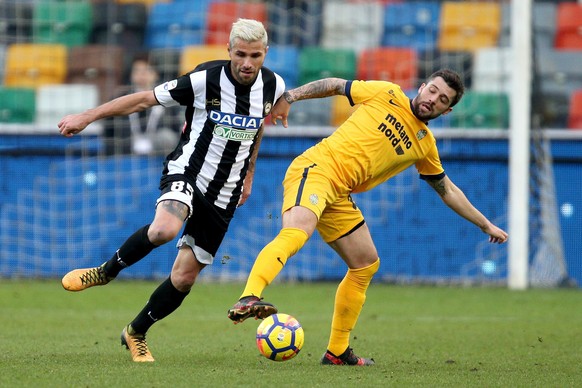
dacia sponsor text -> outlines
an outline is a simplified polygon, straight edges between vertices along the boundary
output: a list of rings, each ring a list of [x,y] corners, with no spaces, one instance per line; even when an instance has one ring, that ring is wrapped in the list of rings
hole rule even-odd
[[[210,110],[209,115],[210,120],[219,125],[224,126],[232,127],[240,129],[254,130],[258,130],[262,123],[263,119],[259,117],[255,117],[235,114],[222,112],[213,110]]]

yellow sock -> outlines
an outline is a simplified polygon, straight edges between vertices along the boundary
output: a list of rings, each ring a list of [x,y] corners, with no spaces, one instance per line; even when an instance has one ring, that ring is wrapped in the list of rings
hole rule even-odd
[[[339,285],[336,293],[330,338],[327,349],[332,353],[337,356],[341,355],[349,346],[349,339],[350,333],[356,324],[366,298],[366,291],[374,275],[379,267],[380,259],[366,267],[358,269],[348,269],[347,274]]]
[[[305,244],[308,239],[308,235],[304,230],[296,228],[283,228],[275,238],[263,248],[257,257],[247,280],[246,286],[241,297],[252,295],[261,297],[262,291],[272,282],[282,269],[286,263],[288,258],[292,256]]]

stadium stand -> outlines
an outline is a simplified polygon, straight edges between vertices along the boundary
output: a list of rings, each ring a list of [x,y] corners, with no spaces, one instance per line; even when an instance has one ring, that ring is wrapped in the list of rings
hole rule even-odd
[[[63,44],[69,47],[78,46],[88,44],[93,20],[92,6],[89,1],[81,0],[73,2],[43,1],[35,3],[33,17],[33,42],[38,43],[56,43]]]
[[[493,93],[485,92],[467,91],[461,100],[454,108],[450,115],[450,125],[455,128],[496,128],[507,129],[509,126],[509,99],[507,94],[503,93]]]
[[[384,17],[382,41],[382,46],[403,47],[412,48],[419,51],[432,49],[436,47],[441,6],[439,2],[429,1],[417,2],[395,3],[386,5],[384,9]]]
[[[146,5],[146,6],[151,7],[158,3],[165,3],[173,1],[171,0],[113,0],[117,3],[122,4],[129,4],[138,3]],[[174,3],[178,1],[174,0]],[[94,0],[97,1],[102,1],[100,0]]]
[[[358,53],[363,50],[380,46],[383,29],[383,18],[384,14],[382,5],[376,2],[352,4],[353,3],[331,2],[325,2],[323,12],[323,24],[322,36],[320,44],[323,48],[330,49],[350,49]]]
[[[403,90],[407,90],[417,87],[418,67],[417,51],[411,48],[397,47],[381,47],[364,50],[359,54],[356,73],[356,79],[367,80],[386,80],[399,84]]]
[[[232,1],[233,2],[212,2],[208,5],[207,20],[207,26],[204,41],[205,44],[225,44],[229,39],[229,33],[233,22],[240,18],[248,18],[257,20],[267,24],[267,9],[265,3],[252,2],[244,3]]]
[[[540,77],[541,87],[542,92],[550,94],[563,94],[569,97],[576,89],[582,89],[582,71],[580,65],[582,62],[582,50],[574,51],[560,51],[552,49],[537,50],[536,60]]]
[[[314,46],[312,47],[306,47],[302,49],[299,55],[299,83],[302,84],[318,79],[328,77],[337,77],[347,79],[351,79],[355,78],[357,58],[355,52],[349,49],[328,49]]]
[[[228,53],[226,45],[204,45],[188,46],[183,49],[180,60],[180,74],[184,74],[194,69],[200,63],[213,60],[228,59]]]
[[[4,84],[4,76],[5,68],[6,56],[7,46],[3,44],[0,44],[0,86]]]
[[[149,50],[149,61],[157,70],[162,81],[174,79],[180,74],[180,64],[181,50],[179,49],[169,48],[171,49],[153,49]]]
[[[571,96],[569,107],[568,120],[568,128],[573,129],[582,130],[582,88],[573,92]]]
[[[501,27],[501,11],[499,3],[487,2],[463,2],[443,1],[441,7],[439,30],[438,46],[441,51],[457,51],[462,50],[473,51],[483,47],[492,47],[496,46],[498,41]]]
[[[0,87],[0,101],[3,101],[0,105],[0,123],[32,123],[35,119],[35,89],[31,88],[5,87]]]
[[[11,86],[35,88],[47,84],[55,84],[64,83],[67,71],[67,47],[62,44],[45,44],[23,43],[16,43],[8,46],[6,55],[5,76],[5,86]]]
[[[303,100],[293,103],[294,112],[288,118],[288,123],[290,127],[299,126],[329,126],[331,122],[332,98],[320,98],[322,99]]]
[[[122,82],[124,71],[124,55],[123,48],[119,46],[107,45],[87,45],[70,48],[69,53],[68,70],[66,79],[67,83],[78,84],[92,84],[98,86],[100,98],[100,103],[107,101],[113,97],[112,95]]]
[[[562,50],[582,50],[582,3],[564,3],[557,4],[557,20],[555,42],[555,48]]]
[[[145,27],[147,24],[148,14],[148,10],[145,4],[141,3],[133,3],[121,4],[113,2],[99,2],[93,4],[93,20],[90,39],[90,43],[95,44],[109,44],[123,47],[125,51],[130,53],[143,50],[145,38]]]
[[[512,64],[512,51],[508,48],[489,47],[491,48],[482,48],[476,51],[474,55],[473,80],[473,90],[481,92],[510,93],[512,86],[511,78]]]
[[[36,92],[36,118],[35,123],[40,127],[45,128],[54,127],[65,115],[84,111],[98,105],[100,100],[98,86],[91,84],[60,84],[58,85],[45,85],[38,88]]]
[[[288,89],[298,86],[299,76],[298,66],[299,60],[299,50],[297,47],[289,45],[285,46],[274,45],[270,45],[269,50],[264,65],[282,76],[285,81],[286,87]]]
[[[178,1],[170,3],[157,2],[152,5],[149,12],[148,21],[146,28],[146,46],[151,49],[160,48],[181,48],[190,45],[202,44],[204,41],[206,26],[208,0],[201,0],[194,2]]]
[[[534,2],[532,5],[532,27],[534,34],[534,42],[536,48],[545,48],[554,47],[554,43],[557,23],[556,18],[557,7],[555,3],[545,2]],[[510,47],[511,6],[508,2],[501,4],[501,28],[498,47]]]
[[[419,81],[419,85],[423,82],[433,73],[441,68],[449,68],[458,72],[463,78],[466,88],[472,88],[473,54],[468,51],[446,51],[442,52],[438,49],[429,50],[421,51],[419,55],[418,65]]]
[[[321,36],[322,17],[323,9],[323,0],[272,0],[267,3],[267,19],[269,22],[267,26],[270,41],[272,45],[279,45],[283,46],[292,45],[298,48],[309,46],[315,46],[319,44]]]
[[[32,35],[32,26],[33,4],[29,2],[5,1],[0,1],[0,44],[27,43],[31,41]]]
[[[570,97],[564,93],[543,93],[542,97],[543,99],[543,104],[541,104],[541,124],[543,128],[547,128],[560,129],[567,128],[567,124],[569,112]]]

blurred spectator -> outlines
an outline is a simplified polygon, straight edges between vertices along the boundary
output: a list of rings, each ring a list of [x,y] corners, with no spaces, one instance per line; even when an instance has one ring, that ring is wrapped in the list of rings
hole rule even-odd
[[[104,128],[105,148],[107,154],[159,154],[166,155],[172,151],[178,142],[183,121],[183,110],[178,107],[174,108],[165,108],[158,104],[147,110],[120,117],[115,117],[104,120]],[[115,97],[146,90],[151,90],[160,83],[158,72],[149,62],[147,54],[139,54],[134,57],[131,65],[129,77],[129,84],[117,91]]]

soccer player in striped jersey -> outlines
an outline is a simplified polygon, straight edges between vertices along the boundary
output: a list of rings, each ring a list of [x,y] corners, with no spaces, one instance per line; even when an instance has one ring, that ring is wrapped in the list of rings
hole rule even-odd
[[[157,201],[154,219],[150,224],[139,229],[124,242],[108,261],[97,267],[73,270],[63,277],[62,284],[67,291],[78,291],[110,282],[125,268],[139,261],[157,247],[174,239],[186,223],[178,245],[179,250],[169,277],[153,293],[143,310],[122,331],[121,342],[131,351],[133,362],[154,362],[145,339],[146,333],[151,326],[177,309],[188,294],[201,270],[211,264],[237,207],[243,204],[250,194],[258,151],[262,136],[264,119],[286,89],[282,77],[263,66],[268,49],[268,35],[261,22],[240,18],[232,27],[227,49],[230,60],[219,60],[201,64],[191,72],[158,86],[154,90],[138,92],[114,99],[96,108],[77,114],[65,116],[58,124],[62,136],[73,136],[95,121],[106,117],[126,115],[160,105],[167,107],[186,105],[185,120],[180,139],[174,151],[167,156],[160,184],[161,194]],[[275,307],[264,303],[263,308],[270,314]]]
[[[377,251],[361,212],[351,198],[351,194],[367,191],[414,165],[421,176],[436,192],[447,206],[489,235],[489,242],[504,243],[509,235],[492,223],[472,205],[463,193],[446,175],[441,163],[434,136],[427,126],[429,120],[450,112],[463,95],[464,87],[458,73],[445,69],[436,72],[420,86],[416,97],[411,101],[395,83],[380,81],[348,81],[336,78],[318,80],[286,92],[272,110],[273,123],[280,119],[287,128],[287,119],[292,103],[299,100],[345,94],[352,105],[360,104],[358,109],[331,135],[296,158],[289,167],[283,182],[282,230],[257,256],[240,299],[228,312],[229,318],[237,323],[251,316],[264,318],[265,312],[255,307],[263,292],[283,268],[288,259],[300,249],[316,230],[347,264],[348,270],[337,290],[328,347],[320,362],[325,365],[373,365],[374,360],[357,356],[349,345],[349,338],[364,304],[367,289],[380,264]]]

